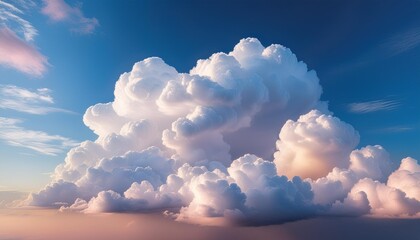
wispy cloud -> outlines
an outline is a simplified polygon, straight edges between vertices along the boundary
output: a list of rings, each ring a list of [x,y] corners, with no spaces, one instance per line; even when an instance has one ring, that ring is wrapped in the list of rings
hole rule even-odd
[[[15,146],[30,149],[39,153],[47,155],[52,155],[54,156],[65,151],[74,146],[78,144],[77,142],[68,138],[58,135],[50,135],[46,132],[29,130],[24,128],[18,125],[23,121],[17,119],[0,117],[0,140],[2,140],[7,144],[11,146]]]
[[[360,114],[373,112],[380,111],[388,111],[393,110],[400,106],[401,104],[399,101],[395,100],[387,100],[383,99],[381,100],[377,100],[364,102],[360,102],[352,103],[348,104],[348,110],[353,113],[358,113]]]
[[[0,26],[5,27],[11,28],[15,33],[22,34],[23,38],[27,41],[32,41],[37,34],[37,30],[33,27],[31,23],[19,16],[24,15],[24,11],[17,6],[7,2],[0,0]]]
[[[380,47],[381,48],[387,52],[389,57],[393,56],[398,55],[405,52],[415,48],[420,45],[420,27],[410,29],[386,40]]]
[[[75,6],[73,7],[69,5],[63,0],[43,0],[45,6],[42,9],[42,13],[49,17],[52,20],[56,22],[66,22],[70,23],[74,26],[72,29],[73,31],[84,34],[88,34],[92,33],[99,24],[99,21],[95,18],[89,18],[85,17],[82,11],[80,6]]]
[[[394,35],[385,39],[373,46],[369,49],[362,53],[358,57],[354,59],[334,67],[330,72],[330,74],[334,74],[346,72],[351,71],[358,68],[365,67],[382,59],[387,59],[410,51],[420,46],[420,27],[415,27],[394,34]]]
[[[50,95],[51,89],[43,88],[32,91],[12,85],[0,85],[0,108],[7,109],[33,114],[46,114],[50,112],[62,112],[73,113],[67,110],[49,106],[54,103],[53,97]]]
[[[14,68],[20,71],[31,75],[40,76],[46,71],[46,67],[48,64],[46,57],[39,53],[35,47],[20,39],[13,31],[6,27],[2,27],[4,28],[0,28],[0,64],[10,67]]]
[[[38,31],[33,27],[31,23],[21,17],[24,13],[24,11],[28,6],[32,6],[30,1],[16,1],[22,5],[22,10],[19,6],[0,0],[0,64],[34,76],[39,76],[43,75],[47,68],[48,62],[46,57],[42,55],[32,43]]]
[[[377,132],[388,133],[394,133],[405,132],[409,131],[414,130],[414,128],[409,126],[392,126],[390,127],[382,128],[377,130]]]

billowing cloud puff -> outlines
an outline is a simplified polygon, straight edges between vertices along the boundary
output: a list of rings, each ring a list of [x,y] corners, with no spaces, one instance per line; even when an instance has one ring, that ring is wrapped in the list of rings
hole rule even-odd
[[[408,157],[402,160],[401,164],[398,170],[392,173],[389,177],[388,182],[387,181],[388,186],[396,188],[404,191],[407,197],[415,199],[420,202],[420,166],[416,160]]]
[[[350,199],[354,202],[358,202],[363,201],[365,205],[368,203],[370,209],[369,213],[373,215],[390,217],[397,216],[410,216],[417,215],[420,211],[420,202],[412,198],[408,198],[404,192],[398,189],[390,187],[385,184],[367,178],[361,180],[354,186],[346,200]],[[361,193],[365,195],[368,201],[366,202],[365,199],[356,200]],[[347,202],[345,200],[344,204],[345,206]]]
[[[113,102],[94,105],[87,110],[83,119],[85,124],[99,136],[95,141],[86,141],[69,151],[64,162],[57,167],[53,175],[53,182],[27,199],[26,204],[41,206],[60,207],[61,211],[102,212],[139,212],[162,211],[177,220],[205,224],[244,224],[257,225],[277,223],[322,215],[335,215],[418,216],[418,166],[414,159],[406,158],[396,171],[388,154],[381,146],[369,146],[355,150],[360,138],[354,128],[330,114],[326,103],[319,101],[322,90],[315,72],[310,70],[288,49],[280,45],[263,46],[257,39],[247,38],[240,41],[230,53],[217,53],[199,62],[189,73],[179,73],[160,58],[149,58],[135,64],[130,72],[123,73],[116,83]],[[396,197],[388,200],[389,193]]]
[[[302,116],[296,121],[290,120],[285,123],[281,130],[277,144],[278,151],[275,154],[275,162],[278,169],[278,173],[289,177],[298,176],[315,179],[324,176],[335,167],[348,168],[348,157],[350,153],[359,142],[359,135],[352,126],[341,121],[337,118],[319,111],[314,110]]]
[[[420,166],[415,159],[410,158],[406,158],[401,161],[400,167],[389,176],[387,183],[382,182],[368,178],[364,178],[360,180],[353,186],[346,199],[342,202],[337,201],[333,206],[333,212],[352,212],[355,205],[361,206],[357,208],[359,211],[364,208],[366,212],[360,212],[360,214],[368,214],[383,217],[407,217],[420,216],[419,186],[420,180]]]
[[[389,155],[381,146],[377,145],[375,146],[368,146],[361,149],[352,151],[350,155],[350,169],[357,174],[360,179],[366,177],[383,182],[387,179],[392,170],[392,164]]]
[[[353,150],[350,154],[350,164],[349,168],[342,168],[334,167],[333,169],[327,176],[319,178],[314,181],[310,181],[315,195],[314,202],[320,204],[331,204],[338,200],[340,201],[344,199],[357,181],[364,178],[368,178],[386,183],[386,180],[392,170],[389,155],[381,146],[377,145],[375,146],[367,146],[358,150]]]

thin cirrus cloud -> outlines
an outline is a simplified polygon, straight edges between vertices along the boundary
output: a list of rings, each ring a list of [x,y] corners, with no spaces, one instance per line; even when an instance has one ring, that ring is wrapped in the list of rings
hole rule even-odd
[[[377,100],[364,102],[360,102],[352,103],[348,104],[348,110],[353,113],[357,113],[361,114],[366,113],[381,111],[388,111],[393,110],[397,108],[401,105],[400,101],[394,100],[390,100],[380,99],[382,100]]]
[[[388,53],[389,57],[401,54],[408,51],[413,49],[420,45],[420,27],[416,27],[399,34],[386,40],[380,47]]]
[[[19,16],[20,15],[24,15],[24,11],[18,8],[22,6],[16,6],[10,3],[4,2],[5,1],[0,1],[0,17],[1,25],[5,26],[9,26],[14,24],[18,27],[13,28],[15,32],[16,32],[22,35],[26,41],[32,41],[37,34],[37,30],[33,27],[31,23]],[[25,2],[23,2],[22,7],[26,7]]]
[[[73,7],[68,4],[63,0],[44,0],[44,6],[42,9],[42,13],[50,18],[53,22],[66,22],[70,23],[73,27],[72,26],[72,31],[77,32],[83,34],[89,34],[94,32],[95,28],[99,25],[99,21],[95,18],[89,18],[85,17],[83,12],[82,12],[80,7],[77,6]]]
[[[383,40],[369,50],[359,55],[361,56],[348,62],[340,65],[331,70],[330,74],[337,74],[353,70],[357,68],[365,67],[382,59],[386,59],[394,57],[411,51],[420,46],[420,27],[415,27],[402,31],[401,31]]]
[[[12,85],[0,85],[0,108],[4,109],[8,109],[21,112],[40,115],[46,114],[52,112],[59,112],[72,113],[71,111],[60,108],[50,106],[55,102],[50,94],[52,90],[45,88],[38,89],[34,91]]]
[[[55,156],[63,152],[69,148],[74,146],[78,144],[77,142],[68,138],[58,135],[50,135],[42,131],[37,131],[25,129],[25,128],[18,125],[22,123],[22,121],[18,119],[10,118],[0,117],[0,140],[2,140],[7,144],[11,146],[21,147],[29,149],[42,154]]]
[[[16,5],[2,1],[0,1],[0,64],[7,67],[13,68],[21,72],[37,77],[41,76],[46,72],[48,64],[47,58],[39,52],[37,48],[30,42],[33,42],[34,38],[37,34],[37,30],[33,27],[31,23],[19,16],[26,14]],[[21,2],[24,7],[28,6],[27,2]]]
[[[113,102],[97,104],[87,109],[83,119],[85,124],[99,136],[95,141],[84,141],[69,151],[63,163],[56,167],[51,183],[37,193],[31,194],[22,204],[56,208],[60,206],[61,211],[96,212],[165,211],[166,215],[179,221],[215,225],[231,224],[258,225],[273,224],[320,216],[420,217],[420,197],[418,190],[420,167],[417,160],[409,157],[402,160],[399,167],[394,165],[387,151],[378,145],[355,149],[359,142],[359,133],[351,126],[332,115],[326,103],[320,100],[322,89],[317,76],[286,47],[275,44],[265,47],[255,38],[242,39],[229,53],[216,53],[208,58],[197,61],[197,65],[187,73],[180,73],[161,59],[154,57],[135,63],[131,71],[121,75],[115,86]]]

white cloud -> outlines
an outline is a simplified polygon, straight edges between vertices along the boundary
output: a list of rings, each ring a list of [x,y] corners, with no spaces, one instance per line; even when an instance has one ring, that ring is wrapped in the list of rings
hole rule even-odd
[[[4,1],[0,1],[0,26],[4,28],[4,27],[8,27],[12,29],[16,34],[21,34],[23,38],[27,41],[32,41],[37,34],[37,30],[33,27],[31,23],[19,16],[25,14],[23,10],[21,10],[19,5],[8,3]]]
[[[331,115],[325,114],[317,110],[312,111],[299,117],[297,121],[290,120],[285,123],[280,132],[279,139],[276,144],[278,150],[275,154],[275,162],[278,169],[278,173],[289,177],[298,176],[305,178],[309,178],[316,179],[326,175],[335,167],[344,168],[348,168],[348,157],[351,151],[355,148],[359,141],[359,135],[352,126]]]
[[[399,168],[399,169],[391,174],[388,179],[387,185],[401,190],[406,193],[407,197],[415,199],[420,202],[420,190],[419,186],[420,182],[420,166],[416,160],[412,158],[408,157],[408,158],[403,159]]]
[[[50,94],[52,90],[45,88],[41,88],[34,91],[12,85],[0,85],[0,108],[7,109],[33,114],[46,114],[50,112],[65,112],[70,113],[70,111],[64,109],[48,106],[55,102]]]
[[[68,138],[57,135],[50,135],[47,133],[40,131],[35,131],[26,129],[18,125],[23,121],[17,119],[0,117],[0,140],[2,140],[8,145],[20,147],[30,149],[39,153],[50,155],[56,155],[78,144],[78,143]]]
[[[365,102],[350,103],[348,106],[349,111],[355,113],[367,113],[379,111],[388,111],[393,110],[399,107],[401,104],[399,101],[395,100],[387,100],[383,99],[381,100],[377,100]]]
[[[399,168],[390,174],[386,181],[379,181],[369,177],[363,178],[364,175],[360,176],[358,180],[351,189],[344,201],[339,199],[332,205],[331,214],[343,214],[347,215],[352,212],[361,215],[365,214],[380,217],[420,217],[420,192],[419,188],[420,176],[420,167],[415,159],[410,158],[406,158],[402,160]],[[371,171],[377,169],[377,160],[372,161],[368,158],[364,159],[371,161],[366,172],[370,172],[377,176],[377,174]]]
[[[387,51],[390,56],[394,56],[411,50],[419,46],[420,42],[420,27],[416,27],[406,30],[405,32],[401,32],[399,33],[395,36],[388,39],[382,44],[381,43],[380,48],[386,51]]]
[[[88,34],[92,33],[99,24],[99,21],[95,18],[89,18],[85,17],[82,11],[80,6],[75,6],[73,7],[69,5],[63,0],[43,0],[44,6],[42,9],[42,13],[49,17],[52,20],[56,22],[68,22],[75,27],[72,28],[73,31],[84,34]]]
[[[420,201],[412,198],[407,197],[405,193],[399,189],[394,188],[387,185],[371,179],[367,178],[361,180],[353,187],[346,200],[351,199],[357,202],[356,196],[362,192],[366,195],[369,205],[371,209],[368,213],[374,215],[384,217],[406,217],[418,215],[420,211]],[[346,205],[346,202],[343,203]]]
[[[205,224],[246,224],[257,225],[277,223],[322,215],[354,215],[373,214],[381,216],[390,212],[377,210],[397,203],[404,207],[391,211],[393,216],[414,215],[419,200],[408,197],[416,193],[416,173],[400,171],[418,169],[410,167],[413,161],[404,161],[403,167],[388,178],[393,169],[388,153],[381,146],[369,146],[354,151],[360,137],[352,126],[343,122],[328,111],[327,105],[319,100],[322,90],[315,72],[311,71],[288,49],[280,45],[265,47],[256,39],[250,38],[240,40],[231,53],[217,53],[199,62],[189,73],[179,73],[160,58],[149,58],[135,64],[130,72],[122,74],[116,84],[114,101],[89,107],[84,116],[84,123],[99,136],[95,141],[85,141],[69,151],[63,163],[56,167],[52,183],[38,193],[32,194],[25,204],[54,207],[60,202],[62,211],[103,212],[136,211],[165,211],[177,220]],[[383,197],[377,205],[375,196],[384,196],[389,192],[397,192],[398,199],[388,201]],[[273,160],[277,140],[277,151]]]
[[[350,157],[350,168],[359,178],[363,178],[368,177],[374,180],[384,182],[392,171],[393,170],[390,158],[388,153],[382,146],[376,145],[374,146],[367,146],[359,150],[355,150],[351,152]]]

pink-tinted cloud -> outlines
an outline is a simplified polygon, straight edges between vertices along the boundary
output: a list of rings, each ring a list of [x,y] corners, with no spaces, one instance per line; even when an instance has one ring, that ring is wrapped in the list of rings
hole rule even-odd
[[[0,64],[3,65],[14,68],[20,71],[31,75],[40,76],[45,72],[48,64],[46,57],[41,54],[35,47],[22,40],[11,30],[7,27],[2,27],[4,28],[0,28]]]
[[[73,7],[69,5],[63,0],[44,0],[44,6],[42,10],[42,13],[49,17],[52,20],[56,22],[68,22],[75,26],[71,28],[73,31],[81,33],[86,34],[92,33],[99,24],[98,20],[95,18],[89,18],[85,17],[79,6]]]

